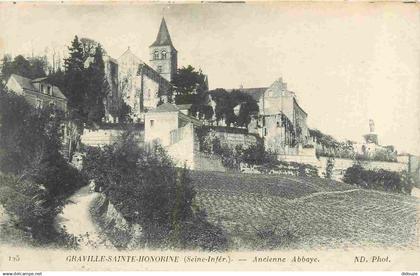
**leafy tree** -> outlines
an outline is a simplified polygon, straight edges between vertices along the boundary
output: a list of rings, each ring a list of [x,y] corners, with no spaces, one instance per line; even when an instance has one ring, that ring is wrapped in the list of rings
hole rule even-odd
[[[245,93],[238,90],[235,90],[230,93],[231,101],[234,106],[240,105],[239,115],[235,115],[235,125],[240,126],[247,127],[251,120],[251,115],[257,113],[259,109],[257,102],[250,95]]]
[[[229,94],[225,89],[219,89],[221,88],[210,91],[209,90],[209,94],[213,97],[211,98],[216,102],[215,115],[217,121],[224,120],[225,120],[226,125],[230,126],[235,120],[235,116],[233,110],[234,104],[232,101],[232,99]]]
[[[78,173],[69,166],[60,152],[62,147],[61,138],[62,133],[61,129],[64,123],[64,115],[60,111],[49,108],[38,110],[29,105],[26,101],[24,97],[4,91],[0,91],[0,171],[16,175],[21,179],[29,180],[44,185],[49,192],[53,201],[60,199],[55,197],[72,191],[79,186],[84,184]]]
[[[96,41],[92,39],[88,38],[80,38],[80,42],[82,46],[83,50],[83,57],[84,62],[88,57],[91,57],[95,55],[96,51],[96,48],[101,45]]]
[[[69,165],[60,152],[61,148],[61,128],[65,122],[63,114],[48,107],[39,111],[27,103],[24,97],[8,92],[1,88],[0,93],[0,170],[5,177],[0,181],[4,186],[1,191],[0,202],[13,217],[20,223],[17,227],[43,243],[50,241],[54,232],[53,219],[58,213],[66,198],[77,189],[86,183],[85,179],[81,176],[77,170]]]
[[[32,79],[40,77],[46,77],[45,69],[47,66],[47,62],[45,57],[36,57],[27,59],[21,55],[16,56],[12,61],[11,55],[5,55],[3,58],[2,76],[3,80],[7,81],[12,74],[15,74]]]
[[[114,99],[111,103],[108,103],[108,108],[109,112],[114,118],[118,118],[119,122],[123,123],[128,122],[129,122],[130,118],[131,108],[130,106],[126,104],[124,100],[120,98],[116,98],[118,99]]]
[[[219,88],[208,92],[208,95],[211,95],[212,99],[216,102],[215,115],[217,121],[225,120],[226,125],[247,126],[251,120],[251,115],[258,112],[258,105],[256,101],[249,95],[243,92],[236,90],[228,92],[224,89]],[[234,108],[239,105],[240,105],[239,113],[235,115]],[[213,116],[212,112],[208,112],[206,115],[207,118]],[[208,109],[208,103],[203,103],[202,106],[206,106]]]
[[[157,145],[145,148],[139,146],[139,142],[131,132],[125,132],[114,144],[101,148],[87,148],[83,169],[87,176],[100,186],[107,197],[127,221],[140,224],[143,230],[144,242],[150,247],[195,247],[200,246],[209,248],[217,246],[213,244],[209,244],[207,240],[199,241],[206,235],[217,235],[221,234],[207,223],[203,215],[192,205],[195,194],[188,175],[186,169],[176,169],[172,161],[161,147]],[[193,225],[200,225],[207,228],[190,230]],[[218,241],[223,241],[223,236]]]
[[[190,65],[189,66],[178,69],[176,74],[174,77],[172,82],[176,89],[176,94],[179,96],[182,96],[197,94],[200,95],[208,90],[208,86],[206,82],[206,77],[201,70],[196,71],[196,69]],[[176,101],[177,104],[183,99],[180,97]],[[187,103],[186,101],[181,103]],[[188,102],[191,103],[193,102]]]

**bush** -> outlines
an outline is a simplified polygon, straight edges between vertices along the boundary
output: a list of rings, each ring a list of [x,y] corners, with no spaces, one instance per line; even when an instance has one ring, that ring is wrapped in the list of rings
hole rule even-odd
[[[183,247],[189,245],[201,246],[201,243],[194,244],[195,237],[199,233],[193,232],[184,240],[185,235],[184,230],[190,222],[197,225],[193,227],[206,226],[206,223],[197,223],[197,217],[194,213],[192,206],[195,194],[186,169],[176,169],[172,161],[160,145],[142,148],[131,132],[124,132],[115,144],[98,148],[87,148],[83,169],[84,173],[99,186],[113,205],[129,223],[141,225],[145,242],[151,248],[160,248]],[[202,230],[207,231],[208,227]]]
[[[329,157],[327,160],[326,168],[324,173],[324,177],[328,179],[331,179],[332,177],[334,166],[334,159],[333,157]]]
[[[65,121],[64,114],[56,110],[49,108],[39,110],[34,108],[27,103],[24,97],[0,89],[0,172],[10,176],[1,178],[2,189],[5,189],[2,199],[9,207],[8,212],[17,219],[22,227],[31,227],[30,233],[32,237],[42,243],[46,243],[49,234],[54,235],[51,231],[53,222],[52,217],[56,215],[64,203],[65,198],[87,182],[76,169],[69,165],[60,152],[62,146],[61,139],[61,126]],[[44,234],[36,229],[46,229]],[[11,198],[15,199],[16,203],[10,202]],[[30,201],[35,198],[40,201]],[[51,236],[51,240],[55,237]]]
[[[372,189],[390,192],[406,194],[411,194],[411,191],[414,185],[414,182],[410,174],[405,171],[399,173],[385,170],[381,169],[376,171],[364,169],[361,165],[356,164],[351,167],[347,169],[344,176],[343,181],[347,183],[357,185],[363,188]]]
[[[2,205],[9,216],[8,225],[8,229],[2,228],[2,235],[8,235],[5,233],[14,233],[8,237],[14,240],[24,240],[34,245],[39,245],[48,244],[53,242],[67,246],[68,244],[64,239],[70,238],[66,234],[55,229],[54,224],[54,220],[58,213],[61,212],[61,208],[53,205],[49,204],[49,195],[47,190],[41,185],[28,181],[22,181],[12,175],[0,175],[0,205]],[[72,247],[77,246],[74,243]]]

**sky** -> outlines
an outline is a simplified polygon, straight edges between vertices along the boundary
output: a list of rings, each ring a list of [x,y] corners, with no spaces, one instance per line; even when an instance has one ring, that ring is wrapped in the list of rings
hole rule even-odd
[[[164,15],[175,47],[178,51],[178,67],[192,65],[208,75],[210,88],[266,87],[281,77],[297,95],[299,103],[308,114],[309,127],[318,129],[339,139],[361,141],[362,135],[369,132],[369,118],[374,120],[380,143],[384,145],[392,144],[401,152],[408,152],[420,155],[420,5],[397,3],[351,3],[347,2],[311,3],[307,2],[249,3],[159,4],[126,2],[126,3],[61,4],[21,3],[0,3],[0,54],[8,53],[18,55],[44,54],[47,49],[57,48],[62,52],[75,35],[91,38],[101,43],[110,56],[118,58],[128,47],[146,63],[149,59],[149,47],[156,37],[162,16]]]

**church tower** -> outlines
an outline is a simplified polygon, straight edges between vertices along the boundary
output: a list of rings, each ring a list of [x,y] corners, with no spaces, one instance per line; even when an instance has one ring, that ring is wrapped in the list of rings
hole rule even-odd
[[[149,47],[150,51],[150,63],[154,70],[158,72],[163,77],[168,81],[172,81],[177,69],[177,51],[172,44],[169,32],[164,18],[163,17],[161,23],[157,37],[154,43]]]

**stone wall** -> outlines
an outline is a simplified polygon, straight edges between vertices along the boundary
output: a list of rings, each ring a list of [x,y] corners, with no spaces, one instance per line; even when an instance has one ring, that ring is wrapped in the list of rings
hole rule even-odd
[[[212,171],[225,172],[226,170],[222,163],[220,157],[200,152],[195,152],[194,155],[194,168],[195,170],[204,171]]]
[[[194,154],[195,150],[194,149],[195,145],[194,140],[194,128],[192,124],[188,124],[181,128],[176,129],[177,133],[182,133],[181,138],[174,143],[167,146],[165,148],[177,167],[183,167],[185,164],[187,168],[191,169],[195,169],[194,158]]]
[[[321,157],[318,159],[313,155],[306,155],[302,154],[300,155],[279,155],[278,159],[283,161],[309,164],[318,168],[319,174],[322,177],[326,170],[328,159],[328,157]],[[373,170],[385,169],[384,170],[399,172],[406,170],[408,170],[408,163],[402,162],[393,162],[371,161],[365,161],[360,164],[366,169]],[[346,170],[354,164],[354,160],[351,159],[335,158],[332,178],[336,180],[342,180]]]
[[[233,133],[218,131],[214,131],[214,133],[215,137],[219,138],[222,146],[223,145],[224,145],[229,147],[233,149],[237,146],[241,144],[243,148],[247,148],[258,143],[258,138],[254,135],[251,134]]]
[[[95,205],[93,206],[95,219],[98,223],[100,229],[114,245],[117,244],[126,246],[128,248],[133,248],[140,243],[138,241],[142,239],[142,227],[138,224],[134,224],[128,223],[118,210],[117,211],[113,204],[108,200],[104,194],[99,194],[97,199],[95,201]]]
[[[109,145],[113,143],[117,137],[121,135],[124,131],[123,129],[115,128],[108,128],[106,129],[99,129],[95,130],[89,129],[84,129],[83,133],[81,136],[81,143],[88,146],[100,146]],[[137,136],[141,142],[145,141],[144,140],[144,131],[139,130],[141,131],[137,131]]]

